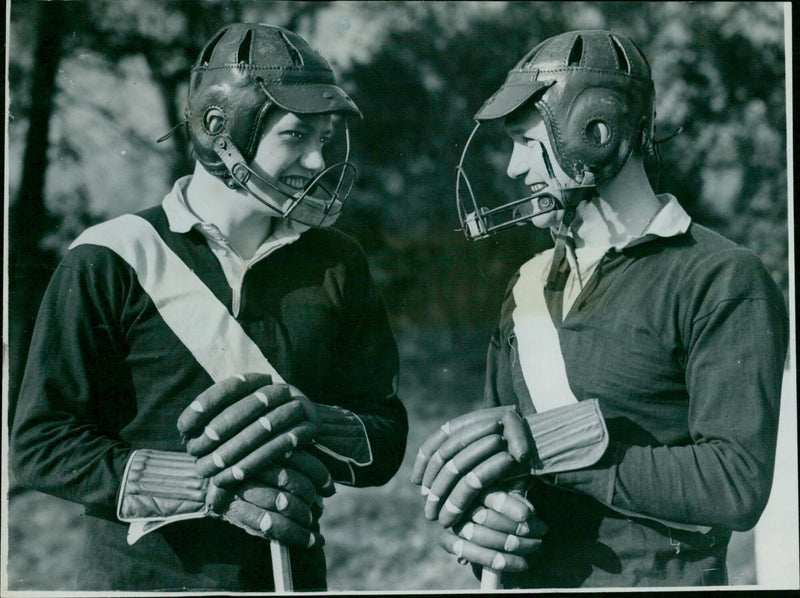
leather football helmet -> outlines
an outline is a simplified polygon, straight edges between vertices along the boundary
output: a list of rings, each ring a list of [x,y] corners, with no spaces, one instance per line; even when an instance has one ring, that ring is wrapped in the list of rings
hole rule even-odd
[[[616,175],[637,147],[644,155],[652,154],[655,92],[648,62],[637,46],[626,36],[602,30],[583,30],[561,34],[543,41],[527,53],[509,72],[503,85],[483,105],[473,117],[477,123],[464,148],[458,168],[456,195],[459,218],[467,239],[480,239],[507,228],[530,221],[534,216],[571,206],[590,194],[586,191]],[[532,103],[539,112],[545,124],[550,143],[555,159],[574,184],[560,185],[558,193],[535,191],[521,198],[494,208],[479,207],[465,169],[465,157],[479,127],[484,123],[505,117],[522,107],[529,107]]]
[[[355,167],[349,160],[349,130],[344,117],[344,156],[315,177],[302,192],[297,193],[268,176],[256,173],[250,166],[262,136],[265,117],[273,105],[296,114],[322,114],[329,113],[363,117],[356,104],[336,83],[334,74],[327,62],[300,37],[289,30],[264,24],[234,23],[221,28],[205,46],[191,72],[185,117],[193,152],[208,172],[222,179],[231,187],[240,187],[279,214],[310,226],[330,226],[338,217],[355,180]]]

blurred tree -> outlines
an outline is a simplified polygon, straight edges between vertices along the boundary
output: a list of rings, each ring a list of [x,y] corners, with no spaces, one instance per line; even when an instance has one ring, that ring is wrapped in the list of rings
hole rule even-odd
[[[176,0],[166,3],[153,0],[94,0],[88,4],[89,14],[83,31],[85,47],[95,52],[110,64],[105,68],[114,68],[127,58],[134,56],[143,56],[151,78],[161,96],[161,102],[165,112],[164,120],[172,126],[178,126],[183,122],[182,105],[178,95],[185,84],[190,67],[205,40],[220,26],[220,22],[239,19],[239,6],[233,2],[197,2],[189,0]],[[171,178],[175,179],[190,172],[193,168],[186,136],[177,135],[172,138],[175,150],[172,154]]]
[[[684,133],[663,146],[663,187],[677,196],[696,219],[757,252],[783,290],[788,302],[788,260],[785,54],[783,32],[783,7],[778,3],[699,3],[688,11],[671,3],[652,13],[653,33],[646,47],[652,59],[658,94],[659,123],[665,135],[682,125]]]
[[[201,45],[221,24],[236,20],[265,21],[295,29],[330,59],[345,87],[365,113],[365,120],[353,123],[353,154],[361,175],[340,226],[364,243],[396,324],[493,324],[507,279],[520,263],[552,242],[547,234],[527,226],[483,242],[469,243],[458,233],[454,202],[455,167],[473,124],[470,118],[526,50],[544,38],[571,28],[611,28],[635,38],[651,62],[658,95],[657,136],[664,136],[683,125],[683,134],[662,145],[661,189],[675,194],[693,217],[757,251],[786,292],[787,288],[786,153],[783,16],[781,3],[477,2],[270,2],[217,0],[88,0],[84,2],[12,3],[11,24],[14,32],[35,31],[36,12],[60,11],[61,19],[48,18],[47,36],[66,31],[60,56],[65,72],[55,79],[57,131],[50,131],[51,172],[59,173],[47,194],[56,219],[34,218],[24,243],[63,248],[82,225],[103,214],[152,205],[177,176],[187,173],[192,165],[185,135],[155,148],[151,129],[180,125],[189,67]],[[9,75],[14,120],[9,153],[42,152],[18,136],[28,118],[26,106],[45,63],[16,51],[10,54]],[[499,137],[484,147],[480,156],[488,167],[469,175],[480,193],[490,198],[510,197],[516,192],[503,175],[509,142]],[[159,114],[136,103],[146,93],[156,97]],[[10,178],[22,198],[22,160]],[[107,198],[97,189],[100,181],[115,184]],[[29,41],[23,32],[16,37],[22,47]],[[104,76],[105,86],[87,94]],[[12,227],[24,222],[13,212]]]
[[[9,331],[9,380],[8,405],[9,421],[13,420],[20,379],[39,303],[55,262],[53,253],[40,247],[40,241],[53,224],[45,209],[44,184],[48,161],[49,124],[56,90],[55,81],[57,69],[62,56],[62,45],[64,34],[69,29],[68,18],[62,2],[40,3],[25,8],[25,16],[35,23],[36,41],[30,87],[30,100],[26,114],[28,123],[19,189],[15,200],[9,209],[8,268],[9,291],[8,295]]]

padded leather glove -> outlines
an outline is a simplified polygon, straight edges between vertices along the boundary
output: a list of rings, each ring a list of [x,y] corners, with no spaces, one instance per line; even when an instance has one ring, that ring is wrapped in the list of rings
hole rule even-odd
[[[247,374],[228,378],[213,385],[197,397],[180,415],[177,424],[178,430],[186,441],[187,453],[197,458],[197,471],[205,477],[213,476],[213,482],[220,487],[233,485],[253,475],[271,462],[303,445],[309,445],[316,431],[312,418],[313,414],[300,400],[292,396],[288,385],[272,385],[270,376],[263,374]]]
[[[328,469],[318,458],[304,450],[296,450],[275,461],[275,467],[284,467],[302,474],[312,483],[318,496],[326,498],[332,496],[336,491],[334,482]],[[256,479],[262,478],[262,471],[255,475]]]
[[[317,524],[322,508],[314,483],[303,474],[286,467],[265,468],[254,478],[233,489],[221,489],[197,473],[194,458],[184,453],[144,449],[134,451],[129,459],[124,473],[117,504],[117,518],[130,524],[127,543],[132,544],[144,535],[164,525],[177,521],[207,517],[218,517],[256,536],[277,540],[287,545],[308,548],[323,542]]]
[[[214,384],[196,398],[181,414],[177,423],[178,430],[186,442],[187,452],[197,458],[198,471],[205,476],[213,476],[214,483],[221,487],[232,485],[253,475],[264,466],[302,447],[349,464],[368,465],[373,461],[365,426],[356,415],[339,407],[313,403],[293,386],[273,383],[269,375],[249,373],[231,377]]]
[[[542,475],[587,467],[600,459],[608,444],[608,434],[597,400],[593,399],[531,415],[522,418],[514,407],[500,407],[473,412],[447,422],[424,442],[415,460],[412,481],[420,485],[426,498],[425,515],[430,520],[438,519],[444,527],[452,526],[483,490],[507,479],[526,474]]]
[[[535,516],[535,508],[518,491],[497,490],[482,493],[478,500],[479,506],[474,508],[451,529],[444,529],[439,539],[440,545],[448,552],[458,557],[460,562],[466,562],[500,571],[524,571],[527,567],[526,556],[537,551],[542,539],[547,532],[547,525]]]

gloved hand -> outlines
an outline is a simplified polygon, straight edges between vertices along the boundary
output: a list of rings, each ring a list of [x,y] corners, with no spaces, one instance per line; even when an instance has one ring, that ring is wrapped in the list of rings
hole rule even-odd
[[[513,407],[500,407],[473,412],[449,421],[427,439],[419,450],[412,475],[412,481],[421,485],[423,494],[426,498],[425,515],[430,520],[438,519],[444,527],[452,526],[484,489],[523,474],[539,475],[587,467],[600,459],[608,444],[608,433],[596,400],[587,400],[522,418]]]
[[[197,470],[203,476],[211,478],[215,485],[222,487],[230,486],[250,477],[275,460],[299,447],[310,445],[317,431],[315,423],[316,418],[313,403],[286,384],[273,384],[270,375],[249,373],[228,378],[214,384],[196,398],[180,415],[177,424],[178,430],[186,442],[187,453],[197,458]]]
[[[479,505],[472,510],[450,530],[445,528],[439,539],[440,545],[448,552],[457,556],[460,562],[466,562],[500,571],[518,572],[527,569],[526,555],[533,553],[539,548],[542,539],[547,532],[547,525],[536,517],[533,505],[518,491],[497,490],[482,493],[478,501]]]
[[[162,526],[176,521],[207,517],[218,517],[256,536],[277,540],[289,546],[309,548],[324,541],[316,526],[323,506],[313,482],[303,474],[287,467],[270,467],[262,469],[256,476],[233,489],[221,489],[210,480],[199,475],[195,468],[195,459],[185,453],[144,449],[134,451],[127,464],[120,490],[117,507],[117,518],[131,524],[128,535],[128,543],[132,544],[142,536]]]
[[[321,497],[327,498],[333,495],[336,491],[333,479],[328,469],[318,458],[304,450],[297,449],[275,461],[274,468],[284,467],[302,474],[312,483],[317,494]],[[260,472],[255,474],[258,479],[261,475]]]

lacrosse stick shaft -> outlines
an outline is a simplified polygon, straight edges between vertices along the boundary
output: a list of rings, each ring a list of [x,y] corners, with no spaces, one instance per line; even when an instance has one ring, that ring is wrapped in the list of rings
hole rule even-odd
[[[501,577],[501,573],[488,567],[483,567],[482,571],[480,588],[483,590],[491,590],[502,589]]]
[[[276,592],[293,592],[293,581],[292,577],[290,555],[287,547],[277,540],[270,540],[270,545],[274,583]]]

